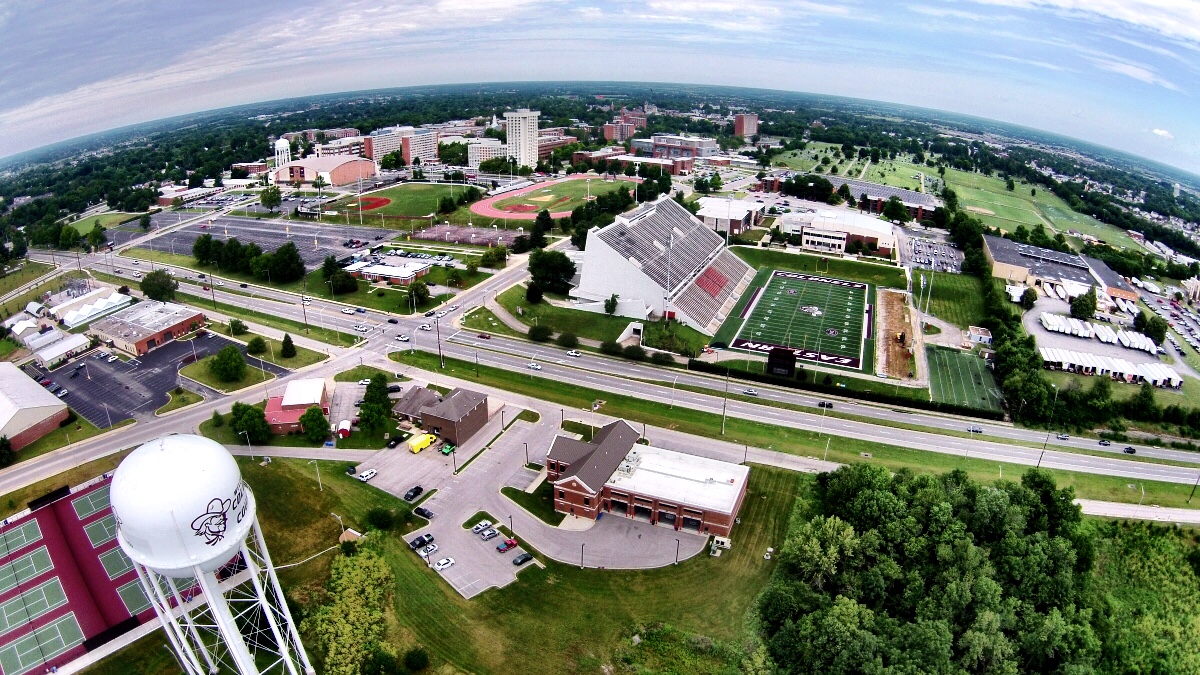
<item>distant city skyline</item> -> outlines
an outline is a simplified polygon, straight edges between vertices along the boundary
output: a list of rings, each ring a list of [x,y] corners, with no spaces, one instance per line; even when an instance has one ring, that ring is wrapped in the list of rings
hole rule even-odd
[[[388,6],[351,0],[329,6],[307,0],[272,7],[220,1],[180,6],[166,14],[161,3],[130,0],[102,11],[76,0],[42,4],[26,0],[0,0],[0,128],[0,157],[100,131],[203,110],[290,97],[379,88],[492,81],[653,81],[754,87],[845,96],[926,107],[998,120],[1074,137],[1200,173],[1200,127],[1195,110],[1200,83],[1200,2],[1166,3],[1156,0],[926,0],[904,4],[867,0],[834,3],[694,0],[603,3],[535,0],[444,0]]]

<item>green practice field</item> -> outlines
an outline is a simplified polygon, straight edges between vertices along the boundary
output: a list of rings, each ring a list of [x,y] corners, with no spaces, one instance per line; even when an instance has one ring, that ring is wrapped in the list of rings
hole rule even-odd
[[[585,179],[576,179],[553,184],[540,186],[532,191],[495,202],[493,206],[499,210],[514,213],[534,213],[543,209],[553,212],[569,211],[586,203],[589,192],[589,182]],[[607,181],[597,178],[590,181],[590,195],[594,198],[599,195],[612,192],[623,186],[632,190],[633,183],[626,181]]]
[[[869,287],[865,284],[791,272],[773,271],[732,344],[731,348],[763,351],[771,346],[783,346],[815,353],[808,359],[827,364],[855,369],[861,368],[864,360],[864,342],[867,337],[866,305]]]
[[[994,411],[1000,411],[1002,398],[991,372],[987,369],[985,361],[974,354],[946,348],[927,347],[926,351],[929,363],[931,398],[935,401]]]
[[[461,195],[465,187],[461,185],[439,184],[408,183],[362,196],[364,219],[370,216],[423,217],[437,211],[438,200],[442,198]],[[331,209],[356,213],[358,208],[358,199],[352,196],[334,203]]]
[[[80,218],[71,224],[76,230],[85,235],[91,231],[98,220],[102,228],[109,229],[117,226],[122,223],[130,221],[135,221],[141,214],[134,213],[114,212],[108,212],[102,214]],[[132,224],[136,225],[136,221]]]

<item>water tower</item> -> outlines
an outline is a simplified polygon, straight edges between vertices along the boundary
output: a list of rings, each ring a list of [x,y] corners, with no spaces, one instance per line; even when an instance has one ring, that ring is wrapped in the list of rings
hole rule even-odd
[[[188,675],[201,675],[232,671],[244,675],[275,674],[310,675],[314,673],[281,590],[256,515],[256,501],[231,454],[217,442],[199,436],[179,434],[153,440],[137,448],[119,464],[111,483],[110,500],[117,520],[119,545],[133,562],[147,596],[162,623],[167,636]]]
[[[289,141],[283,138],[280,138],[275,141],[274,147],[275,161],[274,169],[278,169],[282,167],[286,164],[292,161],[291,148]]]

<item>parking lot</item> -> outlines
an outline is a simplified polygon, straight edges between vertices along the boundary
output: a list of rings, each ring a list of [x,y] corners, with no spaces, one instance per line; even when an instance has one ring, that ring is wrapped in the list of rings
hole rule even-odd
[[[111,362],[95,357],[106,348],[102,347],[49,373],[32,363],[24,367],[26,372],[38,379],[48,377],[71,392],[64,399],[75,412],[102,429],[126,419],[152,417],[157,409],[169,401],[168,392],[176,386],[178,368],[191,362],[213,354],[229,344],[238,345],[244,351],[244,346],[220,336],[171,342],[137,359]],[[262,368],[277,375],[286,374],[286,369],[264,362]],[[251,356],[247,362],[257,368],[260,362]],[[85,368],[75,368],[81,362]]]
[[[960,273],[963,260],[963,256],[960,250],[947,243],[923,238],[912,237],[908,239],[909,245],[901,248],[901,264],[909,266],[915,269],[929,269],[934,271]]]
[[[244,245],[253,242],[265,252],[272,252],[289,241],[295,244],[307,267],[315,268],[329,255],[341,258],[351,251],[343,245],[347,240],[356,239],[372,244],[392,239],[399,235],[399,231],[368,227],[344,226],[302,221],[285,221],[236,217],[219,217],[210,222],[197,223],[155,238],[146,247],[154,250],[190,256],[194,242],[203,234],[210,234],[216,239],[236,238]]]

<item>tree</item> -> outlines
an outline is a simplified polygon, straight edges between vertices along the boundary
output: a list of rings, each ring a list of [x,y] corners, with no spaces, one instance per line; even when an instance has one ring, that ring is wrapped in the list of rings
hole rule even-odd
[[[328,184],[322,176],[318,174],[315,180],[312,181],[312,187],[318,189],[318,200],[321,200],[323,197],[323,188],[328,186]]]
[[[148,231],[151,225],[151,218],[150,214],[146,213],[139,217],[139,225],[143,231]]]
[[[908,209],[897,196],[893,196],[888,198],[884,205],[882,215],[889,221],[905,223],[911,221],[912,218]]]
[[[575,334],[568,332],[563,332],[558,335],[555,341],[560,346],[567,349],[573,349],[578,346],[579,340]]]
[[[87,236],[87,240],[88,244],[92,249],[96,249],[103,245],[107,240],[104,228],[97,222]]]
[[[228,345],[221,350],[209,361],[208,368],[209,372],[222,382],[235,382],[241,380],[245,374],[246,364],[243,356],[236,346]]]
[[[285,334],[282,341],[280,355],[281,358],[292,358],[296,356],[297,351],[290,334]]]
[[[542,209],[538,214],[531,228],[530,235],[530,246],[533,248],[543,248],[547,245],[546,232],[553,231],[554,223],[552,218],[548,210]]]
[[[248,328],[244,322],[239,319],[231,319],[228,325],[230,334],[231,335],[235,336],[244,334],[248,332]]]
[[[405,668],[412,672],[419,672],[428,668],[430,664],[430,659],[427,652],[422,647],[415,647],[406,651],[403,659]]]
[[[390,530],[394,525],[395,521],[395,517],[392,511],[383,507],[373,507],[367,513],[365,519],[370,527],[383,531]]]
[[[281,205],[282,201],[281,189],[276,185],[271,185],[260,191],[260,204],[272,213]]]
[[[1149,314],[1143,309],[1135,318],[1133,324],[1133,328],[1149,337],[1157,343],[1162,343],[1165,339],[1168,327],[1166,321],[1159,317]]]
[[[82,237],[75,227],[69,225],[62,228],[58,241],[59,248],[64,249],[71,249],[77,247]]]
[[[1091,320],[1095,314],[1097,306],[1097,300],[1094,286],[1089,288],[1088,292],[1071,299],[1070,304],[1070,313],[1073,318],[1081,320]]]
[[[512,243],[512,252],[515,254],[520,254],[525,253],[531,250],[532,246],[531,247],[529,236],[524,234],[522,234],[515,237]]]
[[[479,266],[479,262],[473,259],[469,259],[465,264],[466,271],[468,276],[474,277],[478,272]]]
[[[140,290],[148,299],[164,302],[173,301],[179,284],[164,270],[160,269],[146,274],[140,282]]]
[[[337,271],[341,269],[336,258],[332,255],[326,256],[322,264],[322,277],[327,281],[331,279]]]
[[[564,295],[570,290],[570,282],[576,271],[575,265],[562,251],[535,249],[529,256],[528,267],[532,282],[549,292]]]
[[[319,443],[325,441],[329,435],[329,423],[322,410],[319,406],[311,406],[305,412],[299,420],[303,434],[307,440],[313,443]]]
[[[600,348],[601,353],[611,356],[620,356],[623,350],[621,346],[618,342],[609,340],[611,341],[605,341],[601,343]]]
[[[462,287],[463,277],[462,273],[459,269],[455,268],[450,270],[447,276],[447,281],[450,286]]]
[[[267,345],[264,339],[259,336],[254,336],[247,344],[247,353],[255,355],[262,354],[267,351]]]
[[[271,253],[269,262],[270,280],[280,284],[298,281],[304,277],[306,270],[304,262],[294,242],[287,242]]]
[[[11,465],[15,460],[15,454],[11,442],[6,434],[5,436],[0,436],[0,467],[6,467]]]
[[[541,302],[544,294],[540,286],[531,282],[526,288],[525,297],[526,301],[532,304],[537,304]]]
[[[225,422],[225,418],[216,410],[214,410],[211,419],[212,426],[215,428],[219,428],[223,426]]]
[[[417,306],[421,306],[428,302],[430,298],[430,292],[428,286],[423,282],[418,280],[411,283],[409,287],[409,292]]]
[[[332,294],[337,295],[351,293],[356,293],[359,288],[359,280],[342,269],[339,269],[330,277]]]
[[[1009,191],[1015,191],[1015,185],[1014,181],[1011,177],[1006,180],[1006,189]]]
[[[1038,298],[1037,292],[1032,288],[1027,288],[1023,293],[1020,299],[1020,304],[1025,311],[1032,310]]]
[[[619,295],[614,293],[609,298],[604,301],[604,312],[609,315],[614,315],[618,305],[619,299]]]
[[[536,342],[545,342],[549,340],[553,334],[553,330],[550,326],[538,324],[529,328],[528,333],[529,339]]]

